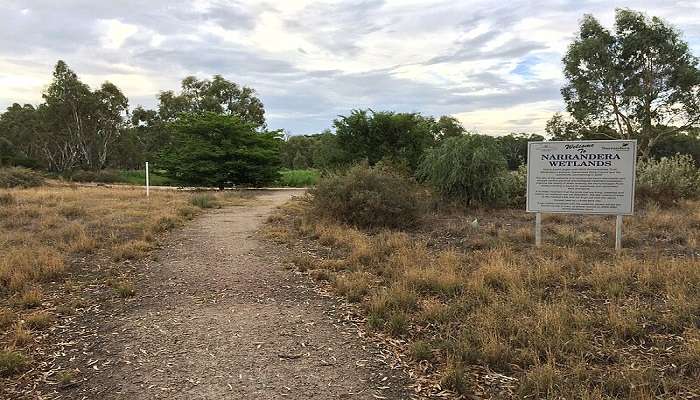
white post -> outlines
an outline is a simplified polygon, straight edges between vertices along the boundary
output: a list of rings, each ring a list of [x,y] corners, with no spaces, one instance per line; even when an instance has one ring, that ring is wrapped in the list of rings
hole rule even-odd
[[[541,235],[541,227],[542,217],[540,212],[538,212],[534,215],[536,216],[535,227],[535,243],[536,247],[541,247],[542,238]]]
[[[149,197],[149,191],[150,187],[149,178],[149,164],[147,161],[145,164],[145,174],[146,192],[146,196]]]
[[[615,249],[616,253],[620,252],[622,248],[622,234],[623,216],[621,215],[617,215],[616,218],[615,239]]]

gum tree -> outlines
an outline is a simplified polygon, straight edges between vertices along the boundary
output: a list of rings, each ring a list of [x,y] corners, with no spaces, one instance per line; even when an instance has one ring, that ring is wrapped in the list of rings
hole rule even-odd
[[[567,110],[578,124],[585,129],[592,129],[604,132],[607,137],[617,139],[638,139],[640,152],[645,157],[662,138],[690,129],[700,121],[700,75],[697,58],[691,54],[687,44],[682,38],[680,32],[659,18],[646,16],[642,13],[625,9],[617,9],[614,33],[605,28],[590,14],[583,17],[578,35],[563,58],[565,76],[568,82],[562,89],[562,94],[567,105]]]

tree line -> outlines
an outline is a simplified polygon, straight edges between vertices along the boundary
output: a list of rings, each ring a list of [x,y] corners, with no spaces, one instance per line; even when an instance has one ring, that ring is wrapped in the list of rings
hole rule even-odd
[[[92,91],[62,60],[54,68],[52,81],[43,94],[43,102],[37,106],[13,104],[0,117],[0,165],[22,165],[62,173],[76,169],[97,170],[108,168],[139,169],[147,159],[182,182],[221,186],[231,183],[263,184],[273,179],[279,167],[296,168],[337,169],[365,160],[370,164],[387,161],[411,171],[415,170],[428,150],[445,144],[452,138],[472,135],[452,116],[431,117],[416,113],[356,109],[332,121],[332,128],[315,135],[293,136],[282,141],[282,132],[267,130],[264,106],[253,89],[232,82],[218,75],[202,80],[190,76],[182,80],[180,90],[160,92],[156,109],[129,108],[128,99],[114,84],[107,82]],[[609,139],[638,139],[641,158],[657,158],[678,153],[689,153],[700,164],[700,76],[697,59],[690,51],[680,32],[661,19],[630,10],[616,10],[615,30],[606,29],[591,15],[584,16],[576,36],[562,59],[566,84],[561,90],[568,115],[556,114],[547,122],[545,133],[552,140]],[[546,139],[540,134],[514,133],[499,137],[485,137],[482,141],[493,141],[512,171],[526,162],[527,141]]]

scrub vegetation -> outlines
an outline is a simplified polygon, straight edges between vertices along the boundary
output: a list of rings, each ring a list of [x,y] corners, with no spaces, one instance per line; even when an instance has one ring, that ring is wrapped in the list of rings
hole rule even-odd
[[[634,217],[625,218],[624,253],[614,254],[614,217],[561,215],[544,216],[544,247],[533,247],[533,217],[520,209],[453,206],[441,201],[419,212],[392,207],[397,213],[391,220],[414,221],[400,227],[376,218],[374,225],[347,218],[359,210],[381,214],[387,205],[377,196],[364,196],[372,202],[339,202],[335,211],[329,214],[326,197],[343,186],[322,181],[310,197],[288,204],[268,221],[267,236],[291,247],[292,254],[307,254],[290,260],[298,269],[356,305],[368,330],[392,343],[421,378],[461,394],[497,398],[675,398],[698,396],[696,383],[700,377],[700,254],[700,202],[692,199],[679,199],[673,207],[663,208],[651,201],[640,204]],[[356,170],[343,177],[357,186],[353,192],[378,192],[375,186],[367,186]]]

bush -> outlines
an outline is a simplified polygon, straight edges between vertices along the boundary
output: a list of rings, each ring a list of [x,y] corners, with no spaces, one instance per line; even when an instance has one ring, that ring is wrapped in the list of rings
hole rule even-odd
[[[9,188],[20,187],[24,188],[42,186],[45,182],[43,176],[32,170],[20,167],[12,167],[8,168],[0,168],[0,188]]]
[[[368,166],[366,162],[352,167],[342,174],[333,174],[321,179],[317,187],[311,190],[313,209],[316,214],[360,227],[386,227],[397,228],[413,225],[418,219],[421,211],[420,200],[415,182],[406,176],[396,172],[381,163],[373,167]]]
[[[121,178],[119,172],[114,170],[74,170],[67,174],[66,177],[69,180],[75,182],[83,182],[106,183],[113,183],[121,181]]]
[[[193,195],[190,199],[190,204],[203,209],[210,208],[214,208],[218,206],[218,204],[215,197],[210,194],[206,193],[197,194]]]
[[[665,203],[678,199],[697,197],[700,193],[700,170],[695,166],[694,161],[690,155],[677,155],[670,157],[663,157],[659,160],[651,159],[638,163],[636,177],[637,181],[636,188],[639,197],[646,198]]]
[[[508,204],[512,185],[512,180],[508,173],[506,161],[500,150],[499,146],[494,138],[481,135],[470,135],[466,136],[449,138],[438,147],[428,150],[417,172],[419,178],[429,183],[445,198],[462,202],[466,204],[503,205]]]

